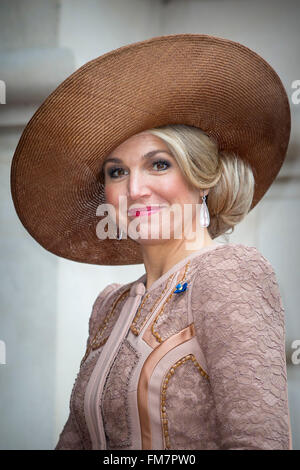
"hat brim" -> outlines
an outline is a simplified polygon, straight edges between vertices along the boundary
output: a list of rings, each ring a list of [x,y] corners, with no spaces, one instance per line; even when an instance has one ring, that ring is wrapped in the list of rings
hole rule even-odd
[[[157,37],[122,47],[88,62],[63,81],[45,100],[25,127],[13,157],[11,172],[11,191],[16,211],[24,227],[47,250],[63,258],[86,263],[105,265],[137,264],[143,262],[140,244],[129,238],[120,241],[111,239],[102,240],[97,237],[96,227],[100,219],[96,214],[97,207],[104,201],[104,188],[100,173],[105,156],[130,136],[147,129],[169,124],[183,124],[198,127],[217,140],[220,150],[232,151],[251,164],[255,178],[255,192],[251,209],[260,201],[276,177],[284,161],[289,140],[291,123],[289,102],[282,82],[272,67],[256,53],[241,44],[223,38],[194,34],[180,34]]]

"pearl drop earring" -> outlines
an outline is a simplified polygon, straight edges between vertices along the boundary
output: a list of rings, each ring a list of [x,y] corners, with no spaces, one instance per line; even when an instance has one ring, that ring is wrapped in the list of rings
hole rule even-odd
[[[208,227],[210,223],[210,218],[208,209],[206,203],[206,197],[205,194],[202,198],[203,202],[200,209],[200,226],[204,228],[204,227]]]

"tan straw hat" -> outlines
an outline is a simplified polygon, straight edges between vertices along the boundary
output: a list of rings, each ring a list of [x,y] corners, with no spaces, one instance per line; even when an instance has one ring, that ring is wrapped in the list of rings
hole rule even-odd
[[[290,110],[287,95],[280,79],[271,66],[256,53],[241,44],[225,39],[199,34],[179,34],[156,37],[119,48],[86,63],[60,84],[41,105],[24,129],[13,158],[11,170],[11,191],[16,211],[24,227],[44,248],[61,257],[85,263],[108,265],[134,264],[143,262],[140,244],[128,237],[119,241],[115,239],[98,239],[95,229],[101,218],[96,215],[97,206],[105,201],[103,180],[100,175],[103,161],[107,154],[132,135],[147,129],[169,124],[183,124],[198,127],[217,140],[220,150],[233,151],[251,164],[255,179],[255,192],[251,209],[260,201],[276,177],[284,161],[290,134]]]

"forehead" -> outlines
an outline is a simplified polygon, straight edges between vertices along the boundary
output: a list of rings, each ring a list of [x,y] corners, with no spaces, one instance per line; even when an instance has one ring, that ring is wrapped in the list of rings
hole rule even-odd
[[[143,132],[133,135],[123,142],[110,153],[113,154],[121,150],[125,150],[128,148],[133,149],[131,148],[136,148],[141,149],[152,146],[154,148],[159,147],[163,148],[167,148],[165,142],[159,137],[143,131]]]
[[[169,151],[169,148],[163,140],[157,136],[148,133],[144,131],[143,132],[133,135],[113,149],[104,159],[104,161],[108,160],[112,157],[120,157],[128,152],[134,151],[137,156],[141,156],[147,152],[158,149]]]
[[[122,163],[122,159],[126,154],[130,155],[134,155],[138,158],[147,159],[156,154],[160,152],[168,153],[172,157],[170,150],[164,141],[158,137],[154,135],[150,134],[146,132],[143,132],[132,136],[129,138],[113,150],[110,154],[105,157],[103,164],[104,168],[107,162]]]

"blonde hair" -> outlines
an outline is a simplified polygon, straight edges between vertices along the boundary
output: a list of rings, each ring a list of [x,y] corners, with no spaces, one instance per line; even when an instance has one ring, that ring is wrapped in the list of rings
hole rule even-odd
[[[182,171],[187,181],[193,186],[202,190],[209,189],[206,201],[210,216],[210,224],[207,229],[211,238],[214,239],[226,233],[230,228],[232,234],[234,230],[234,226],[244,219],[250,209],[253,200],[255,181],[251,165],[232,152],[219,151],[217,143],[200,129],[195,127],[177,124],[148,129],[144,132],[150,133],[162,139],[167,145]]]

